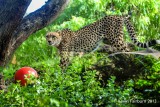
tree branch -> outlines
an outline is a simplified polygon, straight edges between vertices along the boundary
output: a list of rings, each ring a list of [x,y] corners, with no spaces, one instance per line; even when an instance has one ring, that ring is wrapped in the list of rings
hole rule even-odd
[[[6,53],[9,47],[8,43],[9,43],[11,38],[14,31],[20,23],[31,1],[32,0],[20,0],[22,1],[16,0],[0,0],[0,66],[6,59]]]
[[[160,52],[156,50],[152,49],[147,50],[149,49],[140,51],[130,52],[118,52],[110,54],[108,57],[114,56],[120,54],[133,54],[137,55],[135,54],[140,55],[145,55],[143,56],[148,55],[150,55],[155,58],[158,59],[160,58]]]
[[[13,37],[11,43],[13,50],[15,49],[24,41],[33,33],[43,28],[53,21],[54,20],[55,20],[60,13],[66,6],[68,4],[69,0],[48,0],[48,1],[43,7],[32,13],[31,13],[25,17],[24,18],[22,21],[22,22],[18,28],[13,35]]]

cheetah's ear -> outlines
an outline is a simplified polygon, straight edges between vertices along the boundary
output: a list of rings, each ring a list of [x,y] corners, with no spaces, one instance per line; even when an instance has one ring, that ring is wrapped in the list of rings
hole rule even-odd
[[[62,32],[60,31],[56,31],[58,32],[54,32],[56,37],[60,39],[61,41],[62,39]]]

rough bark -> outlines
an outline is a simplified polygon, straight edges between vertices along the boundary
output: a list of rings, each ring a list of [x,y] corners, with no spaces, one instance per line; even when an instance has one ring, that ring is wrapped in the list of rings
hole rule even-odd
[[[48,0],[46,3],[46,4],[36,11],[24,17],[24,15],[31,1],[32,0],[0,0],[0,44],[0,66],[5,66],[8,62],[17,48],[33,33],[43,28],[55,20],[60,13],[66,6],[68,4],[69,0]]]

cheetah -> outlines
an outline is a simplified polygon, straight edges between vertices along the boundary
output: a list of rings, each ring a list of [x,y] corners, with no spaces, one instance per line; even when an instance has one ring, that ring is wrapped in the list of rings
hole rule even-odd
[[[156,44],[160,44],[160,40],[152,40],[148,42],[144,43],[139,42],[136,37],[136,32],[135,34],[134,28],[130,20],[130,15],[126,15],[120,16],[116,15],[112,15],[110,16],[106,16],[95,22],[91,24],[84,27],[77,31],[72,31],[68,29],[65,29],[60,31],[54,32],[50,32],[46,34],[46,39],[49,45],[57,47],[60,53],[61,58],[60,62],[60,66],[63,70],[64,69],[69,65],[71,58],[71,56],[73,56],[79,53],[86,53],[91,52],[97,48],[103,41],[105,39],[107,39],[107,43],[112,46],[116,48],[119,51],[123,52],[127,52],[130,50],[129,49],[123,38],[123,26],[125,23],[128,32],[134,44],[138,46],[143,48],[147,48]]]

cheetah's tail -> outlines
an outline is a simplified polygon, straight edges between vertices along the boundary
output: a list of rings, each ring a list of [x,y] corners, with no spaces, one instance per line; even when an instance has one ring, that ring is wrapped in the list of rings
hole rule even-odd
[[[160,44],[160,40],[153,40],[143,43],[138,41],[138,39],[137,39],[135,31],[133,26],[130,20],[130,15],[125,15],[124,18],[124,22],[127,28],[129,34],[131,38],[131,39],[135,45],[136,45],[143,48],[147,48],[153,46],[157,44]]]

